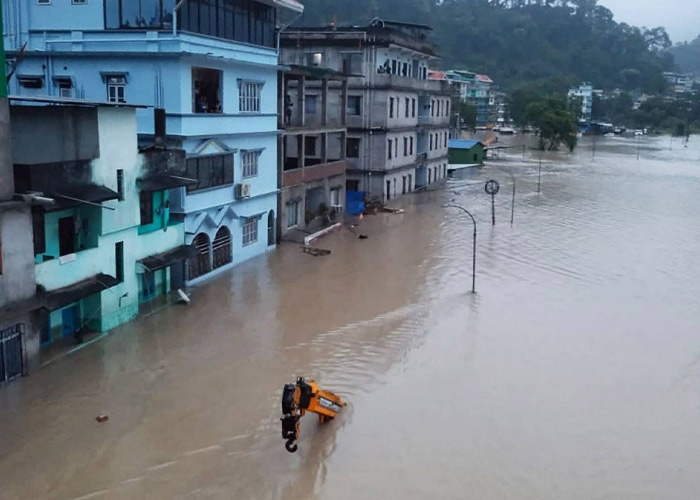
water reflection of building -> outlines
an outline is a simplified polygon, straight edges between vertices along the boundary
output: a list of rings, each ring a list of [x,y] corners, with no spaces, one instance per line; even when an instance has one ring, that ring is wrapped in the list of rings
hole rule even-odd
[[[187,175],[198,180],[194,185],[172,189],[170,201],[173,218],[185,221],[185,241],[194,245],[201,254],[189,261],[188,280],[195,280],[274,248],[277,199],[277,67],[278,58],[276,28],[279,10],[301,12],[304,8],[294,0],[251,0],[246,2],[183,0],[119,0],[83,2],[4,0],[4,33],[10,64],[17,66],[9,93],[26,96],[45,95],[154,106],[167,109],[168,143],[187,152]],[[138,110],[137,123],[140,142],[151,143],[154,132],[150,111]]]
[[[30,271],[36,278],[39,339],[27,339],[27,349],[33,355],[42,346],[75,334],[80,337],[89,331],[106,331],[134,318],[144,304],[182,284],[185,260],[194,253],[192,247],[184,244],[184,224],[171,218],[169,191],[193,182],[185,177],[185,151],[159,147],[138,150],[136,130],[136,111],[132,106],[46,98],[12,98],[12,147],[15,191],[18,197],[32,203],[30,228],[33,247],[25,250],[33,259]],[[37,147],[37,131],[41,131],[41,147]],[[164,113],[158,113],[164,123]]]
[[[291,66],[280,72],[280,101],[279,128],[284,131],[280,138],[279,161],[280,196],[278,229],[281,237],[293,230],[314,230],[342,219],[345,202],[346,166],[346,122],[348,103],[348,89],[347,76],[340,72],[319,68],[320,61],[312,61],[313,66]]]
[[[317,66],[352,75],[348,81],[347,116],[347,189],[354,191],[364,191],[387,200],[442,179],[446,173],[447,141],[449,137],[450,91],[447,83],[428,80],[428,67],[438,59],[434,46],[428,41],[427,33],[431,28],[425,25],[374,20],[370,26],[309,28],[285,31],[282,35],[283,63],[304,66]]]

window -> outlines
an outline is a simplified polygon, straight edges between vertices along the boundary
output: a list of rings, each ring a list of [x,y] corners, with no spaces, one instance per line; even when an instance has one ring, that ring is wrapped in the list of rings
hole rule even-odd
[[[115,276],[119,283],[124,281],[124,242],[116,242],[115,245]]]
[[[60,218],[58,221],[59,249],[59,255],[63,256],[75,253],[75,243],[76,231],[75,218],[71,216]]]
[[[416,118],[416,100],[414,97],[412,100],[412,117]]]
[[[429,150],[432,151],[433,149],[433,135],[431,132],[430,137],[430,143]]]
[[[73,84],[72,79],[67,77],[59,77],[54,80],[55,85],[58,89],[58,96],[64,98],[68,98],[72,97],[73,91],[72,93]]]
[[[49,5],[51,4],[51,0],[37,0],[37,4],[40,5]]]
[[[140,202],[140,226],[148,225],[153,223],[153,192],[141,192],[139,196]]]
[[[43,209],[38,207],[32,207],[32,222],[34,246],[34,255],[39,255],[45,253],[46,248],[45,241],[45,217]]]
[[[446,101],[446,116],[449,116],[450,102],[448,101],[450,100]]]
[[[394,99],[395,98],[391,97],[389,99],[389,117],[392,118],[393,118],[394,114]]]
[[[299,214],[301,205],[300,201],[297,200],[287,203],[287,229],[292,228],[298,225],[299,221]]]
[[[126,101],[125,96],[126,76],[112,76],[107,78],[107,94],[108,102],[113,103],[125,103]]]
[[[117,192],[119,197],[118,198],[119,202],[124,200],[124,170],[122,169],[117,169]]]
[[[194,113],[222,113],[222,94],[221,96],[222,71],[208,68],[192,67],[192,104]]]
[[[330,206],[333,207],[340,207],[341,205],[340,200],[341,200],[340,196],[341,192],[340,188],[333,188],[330,192]]]
[[[393,146],[392,141],[393,143],[392,139],[388,139],[388,159],[391,160],[392,158]]]
[[[254,177],[258,175],[258,165],[259,161],[260,151],[243,151],[241,155],[242,157],[242,172],[243,178],[247,178]]]
[[[403,64],[402,71],[402,76],[407,77],[408,75],[408,63],[404,62]]]
[[[43,88],[43,77],[37,76],[19,76],[18,79],[19,84],[24,88],[31,89],[39,89]]]
[[[406,156],[408,155],[408,139],[409,138],[405,137],[403,139],[403,155]]]
[[[305,114],[309,115],[313,115],[317,113],[318,96],[314,95],[305,95]]]
[[[346,156],[349,158],[359,158],[360,148],[360,138],[347,138],[346,143]]]
[[[359,52],[353,53],[346,53],[342,54],[342,69],[343,73],[348,74],[363,74],[363,53]]]
[[[239,110],[242,112],[251,113],[260,113],[261,109],[261,96],[262,84],[253,82],[240,82]]]
[[[394,74],[398,74],[397,67],[397,60],[392,60],[392,69],[391,73]]]
[[[407,118],[409,117],[410,109],[409,110],[410,104],[409,100],[410,101],[408,97],[406,97],[405,100],[405,117]]]
[[[305,136],[304,144],[305,152],[305,156],[316,156],[317,152],[316,143],[316,137],[312,136]]]
[[[435,100],[431,100],[431,116],[435,117],[436,105]]]
[[[220,186],[233,184],[233,174],[234,162],[233,153],[224,153],[222,154],[198,156],[187,158],[187,177],[198,181],[197,184],[191,184],[187,186],[187,193]]]
[[[361,96],[348,96],[348,103],[347,114],[357,116],[361,115],[361,104],[362,100]]]
[[[444,133],[444,142],[443,147],[446,148],[447,146],[448,138],[448,134],[446,133]]]
[[[414,139],[412,135],[409,139],[410,139],[410,143],[409,154],[412,155],[414,154]]]
[[[398,158],[398,144],[399,142],[397,137],[394,141],[394,157],[397,158]]]
[[[258,218],[246,218],[243,227],[243,246],[249,245],[256,242],[258,238]]]
[[[323,56],[322,52],[316,52],[312,53],[306,53],[306,65],[312,67],[320,67],[322,64]]]
[[[72,0],[72,4],[75,5],[85,5],[87,4],[87,0]]]

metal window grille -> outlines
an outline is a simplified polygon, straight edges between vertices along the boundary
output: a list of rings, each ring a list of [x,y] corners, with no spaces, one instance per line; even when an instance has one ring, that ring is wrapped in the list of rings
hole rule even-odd
[[[240,86],[239,107],[240,112],[253,113],[259,113],[261,110],[261,96],[262,84],[250,82],[242,82]]]
[[[213,268],[216,269],[232,262],[232,252],[231,235],[229,230],[226,226],[222,226],[217,232],[212,243],[213,251]]]
[[[298,201],[294,201],[289,203],[288,202],[287,211],[287,228],[291,228],[298,225],[299,218],[300,202]]]
[[[246,178],[253,177],[258,175],[259,151],[244,151],[242,154],[242,169],[243,177]]]
[[[243,245],[245,246],[256,242],[258,238],[258,218],[249,218],[244,222],[243,229]]]
[[[0,383],[10,380],[22,374],[24,370],[23,338],[24,328],[24,324],[17,324],[12,327],[0,330]]]

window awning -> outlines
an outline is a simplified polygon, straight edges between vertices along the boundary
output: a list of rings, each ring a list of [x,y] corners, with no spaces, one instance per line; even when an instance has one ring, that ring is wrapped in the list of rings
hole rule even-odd
[[[99,204],[106,201],[118,199],[120,194],[106,187],[92,184],[68,186],[55,192],[47,193],[46,196],[55,199],[54,205],[42,205],[46,211],[52,212],[78,206],[82,204]]]
[[[196,184],[198,180],[179,176],[165,174],[167,175],[160,175],[147,177],[138,179],[138,183],[141,191],[150,192],[159,191],[181,187]]]
[[[101,273],[79,282],[72,285],[47,292],[40,297],[44,308],[50,311],[54,311],[79,300],[117,285],[119,282],[116,278],[106,274]]]
[[[171,250],[147,257],[139,261],[144,267],[150,271],[154,271],[168,267],[171,265],[181,261],[199,255],[198,250],[191,245],[182,245]]]

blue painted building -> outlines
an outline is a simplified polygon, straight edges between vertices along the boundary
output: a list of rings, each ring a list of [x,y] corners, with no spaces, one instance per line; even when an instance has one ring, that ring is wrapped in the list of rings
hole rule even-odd
[[[169,208],[172,219],[184,221],[186,243],[194,245],[200,254],[188,260],[187,277],[191,283],[274,248],[278,187],[277,152],[277,112],[278,16],[300,14],[304,8],[294,0],[138,0],[3,0],[4,30],[9,69],[13,74],[9,94],[27,96],[45,95],[159,107],[166,110],[167,145],[187,151],[187,177],[198,180],[196,184],[170,190]],[[151,144],[156,134],[150,110],[137,110],[137,128],[141,144]]]

